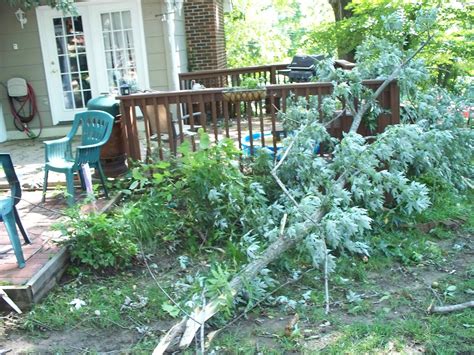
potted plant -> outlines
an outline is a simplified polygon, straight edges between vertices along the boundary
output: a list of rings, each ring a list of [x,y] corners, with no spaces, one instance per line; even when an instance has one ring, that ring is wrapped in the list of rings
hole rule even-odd
[[[223,95],[224,101],[232,102],[247,101],[258,101],[264,99],[266,96],[266,89],[263,83],[263,78],[257,79],[258,78],[247,77],[241,81],[240,85],[235,87],[229,87],[223,91]]]

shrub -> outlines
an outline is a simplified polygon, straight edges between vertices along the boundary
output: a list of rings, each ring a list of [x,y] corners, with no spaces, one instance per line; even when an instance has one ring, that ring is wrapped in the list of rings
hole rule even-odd
[[[83,216],[82,217],[76,209],[68,215],[70,219],[57,227],[63,231],[63,234],[69,236],[60,243],[65,245],[69,248],[72,260],[84,264],[93,268],[98,269],[110,267],[118,269],[130,264],[134,256],[136,256],[138,251],[137,243],[131,237],[129,232],[130,228],[126,226],[122,218],[115,216],[110,217],[103,213],[99,214],[93,213]]]

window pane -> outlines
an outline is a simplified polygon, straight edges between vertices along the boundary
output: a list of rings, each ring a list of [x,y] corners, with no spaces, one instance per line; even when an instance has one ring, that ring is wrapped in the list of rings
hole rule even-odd
[[[105,50],[109,50],[113,48],[112,35],[112,33],[110,32],[104,32],[103,34],[104,42],[104,46]]]
[[[80,84],[80,81],[79,74],[76,73],[71,75],[71,83],[72,89],[75,93],[76,92],[81,90]]]
[[[121,28],[126,29],[130,29],[132,28],[131,23],[131,15],[130,11],[126,11],[122,12],[123,27]]]
[[[82,92],[80,91],[76,92],[74,92],[74,98],[75,108],[83,108],[84,106],[83,100],[82,97]]]
[[[91,91],[84,91],[83,94],[84,98],[84,102],[87,106],[88,101],[90,100],[92,96]]]
[[[81,53],[85,53],[86,50],[84,37],[83,35],[79,35],[75,37],[76,50]]]
[[[61,79],[62,83],[63,91],[70,91],[71,89],[71,85],[70,78],[69,74],[64,74],[66,75],[61,75]]]
[[[114,70],[109,70],[108,73],[108,80],[110,89],[112,89],[117,87],[117,84],[115,72]]]
[[[86,54],[81,54],[78,56],[79,60],[79,70],[82,72],[88,71],[88,67],[87,58]]]
[[[123,51],[116,51],[116,60],[117,60],[116,64],[116,68],[122,68],[126,66],[126,61],[127,63],[125,52]]]
[[[83,29],[82,20],[80,16],[76,17],[75,16],[73,22],[74,26],[74,29],[75,33],[83,33]]]
[[[133,33],[130,29],[130,31],[126,31],[124,32],[125,40],[125,44],[126,48],[133,48],[134,46],[133,37]]]
[[[106,65],[108,69],[116,67],[115,66],[115,62],[113,52],[109,51],[105,53],[106,59]]]
[[[73,101],[73,97],[72,92],[64,92],[64,108],[67,109],[73,109],[74,107]]]
[[[65,54],[65,48],[64,37],[57,37],[56,40],[57,53],[60,55],[63,54]]]
[[[112,15],[112,19],[113,29],[116,30],[121,30],[122,28],[120,12],[113,12]]]
[[[119,49],[125,48],[124,47],[123,34],[121,31],[118,31],[114,32],[114,44],[115,44],[114,48]]]
[[[59,56],[58,58],[60,67],[60,71],[61,73],[65,73],[69,72],[69,67],[68,63],[69,61],[67,56]]]
[[[134,50],[129,50],[125,53],[127,53],[127,67],[135,67],[135,57]]]
[[[53,20],[53,24],[56,37],[57,36],[59,36],[64,35],[62,19],[60,18],[56,18],[54,19]]]
[[[102,25],[102,29],[105,31],[110,31],[112,30],[111,25],[110,14],[108,13],[101,15]]]
[[[70,53],[75,53],[76,51],[76,44],[75,37],[73,36],[67,36],[66,39],[67,47],[67,51]]]
[[[64,34],[68,35],[73,33],[73,23],[72,18],[68,17],[69,18],[63,18],[63,28]]]
[[[88,75],[82,75],[81,77],[82,85],[82,89],[85,90],[89,90],[90,88],[90,80]]]
[[[74,55],[70,55],[69,58],[70,68],[70,72],[77,72],[79,68],[78,65],[77,61],[77,57],[74,53]]]

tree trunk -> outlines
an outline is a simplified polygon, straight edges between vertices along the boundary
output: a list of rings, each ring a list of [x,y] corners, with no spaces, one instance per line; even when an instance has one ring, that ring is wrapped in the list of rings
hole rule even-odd
[[[333,10],[336,22],[337,22],[350,17],[353,15],[351,10],[345,9],[350,2],[351,4],[351,0],[328,0]],[[344,59],[354,63],[355,60],[355,49],[351,50],[350,52],[346,53],[342,45],[338,42],[338,55],[340,59]]]
[[[352,16],[352,12],[351,11],[346,9],[346,6],[352,1],[350,0],[329,0],[330,5],[332,6],[335,17],[336,22],[346,18],[348,18]]]
[[[162,339],[154,351],[153,355],[163,354],[165,352],[171,352],[187,348],[191,343],[199,327],[220,310],[222,300],[218,298],[213,300],[202,309],[198,308],[188,317],[183,318],[180,323],[176,324]],[[306,237],[307,233],[303,232],[295,238],[289,238],[282,235],[267,248],[260,257],[254,260],[246,266],[230,281],[229,286],[234,297],[242,288],[245,280],[251,280],[257,276],[267,265],[281,257],[282,254],[292,248]],[[314,222],[320,222],[324,215],[324,211],[318,210],[313,216],[311,220],[306,222],[305,230],[314,225]]]

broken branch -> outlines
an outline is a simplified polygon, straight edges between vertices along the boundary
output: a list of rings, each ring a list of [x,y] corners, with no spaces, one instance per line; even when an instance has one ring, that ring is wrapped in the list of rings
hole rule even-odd
[[[474,301],[470,301],[464,303],[445,306],[437,306],[431,305],[428,309],[428,313],[431,314],[438,313],[442,314],[447,313],[458,311],[468,308],[473,308],[474,306]]]
[[[414,57],[418,55],[425,46],[430,42],[434,35],[429,34],[427,40],[421,44],[419,48],[394,70],[385,80],[371,96],[370,99],[365,102],[355,116],[349,132],[357,132],[361,122],[364,115],[371,106],[377,99],[389,84],[399,76],[400,72]]]

